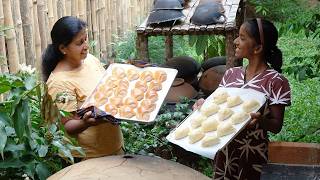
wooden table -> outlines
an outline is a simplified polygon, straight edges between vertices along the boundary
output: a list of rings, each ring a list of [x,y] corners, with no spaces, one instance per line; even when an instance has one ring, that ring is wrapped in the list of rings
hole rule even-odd
[[[137,35],[136,47],[138,54],[138,58],[142,60],[149,61],[148,46],[148,36],[166,36],[165,44],[166,50],[166,60],[173,57],[173,44],[172,35],[221,35],[225,36],[226,46],[227,68],[239,65],[240,61],[235,61],[234,52],[235,54],[235,49],[233,45],[233,41],[237,36],[239,27],[242,23],[244,18],[244,6],[245,0],[222,0],[222,3],[225,10],[226,21],[223,23],[211,25],[203,25],[199,26],[191,23],[190,20],[200,0],[190,0],[188,6],[182,11],[185,17],[179,25],[175,25],[170,27],[155,27],[147,26],[146,23],[148,18],[136,29]]]
[[[87,179],[129,180],[209,180],[210,178],[186,166],[177,163],[172,161],[166,160],[156,157],[134,155],[110,156],[86,160],[82,162],[72,165],[61,170],[48,178],[48,180],[68,180],[73,179],[78,180]]]

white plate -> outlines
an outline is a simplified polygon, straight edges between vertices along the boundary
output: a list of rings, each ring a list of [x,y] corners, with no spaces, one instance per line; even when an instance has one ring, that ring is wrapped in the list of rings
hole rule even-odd
[[[162,84],[162,88],[160,91],[156,91],[158,92],[158,100],[156,101],[156,105],[155,109],[151,112],[150,117],[148,120],[144,120],[138,119],[134,116],[133,118],[125,118],[120,116],[119,113],[115,115],[115,118],[121,119],[126,121],[133,122],[131,121],[142,123],[152,123],[155,119],[162,104],[174,80],[178,70],[169,68],[151,67],[139,68],[135,66],[128,64],[124,64],[112,63],[108,68],[100,81],[93,92],[87,99],[81,108],[89,104],[93,104],[94,102],[93,94],[94,94],[98,86],[103,82],[104,82],[107,77],[111,76],[112,72],[112,69],[116,67],[121,67],[125,69],[126,70],[130,68],[134,68],[140,72],[149,70],[149,71],[153,72],[157,70],[162,70],[166,72],[167,74],[167,78]],[[128,93],[126,97],[130,96],[130,92],[137,80],[133,80],[135,81],[130,81],[129,86]],[[103,112],[104,110],[104,105],[103,105],[97,108],[101,109]]]
[[[190,151],[208,158],[213,159],[218,150],[219,150],[228,144],[245,126],[249,122],[250,118],[246,119],[244,122],[232,126],[237,130],[233,133],[225,136],[219,137],[221,142],[217,144],[210,147],[202,147],[201,142],[203,139],[193,144],[190,144],[188,136],[184,138],[179,140],[175,140],[174,135],[176,129],[180,126],[184,127],[185,126],[189,126],[190,129],[192,129],[190,125],[190,120],[194,117],[200,114],[199,110],[197,110],[192,113],[175,129],[166,137],[168,141],[178,145],[188,151]],[[239,96],[244,101],[255,99],[260,103],[260,106],[251,112],[256,112],[262,107],[266,100],[265,94],[252,89],[232,88],[226,88],[220,87],[206,99],[204,105],[213,99],[213,94],[221,90],[226,91],[231,96]],[[234,112],[238,112],[242,111],[241,104],[232,108],[231,108]],[[219,105],[220,109],[228,106],[226,102]],[[211,132],[207,132],[206,135],[211,135],[217,132],[213,131]],[[211,116],[216,116],[219,114],[217,113]]]

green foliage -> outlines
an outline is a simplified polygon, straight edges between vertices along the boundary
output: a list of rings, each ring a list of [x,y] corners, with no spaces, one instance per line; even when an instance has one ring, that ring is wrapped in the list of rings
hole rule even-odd
[[[253,5],[255,8],[256,13],[261,15],[265,16],[269,14],[270,10],[269,9],[271,3],[272,5],[273,1],[271,0],[249,0],[249,3]]]
[[[62,168],[62,162],[66,163],[65,160],[73,162],[73,158],[71,154],[71,150],[75,150],[81,153],[84,153],[80,148],[75,146],[70,140],[65,137],[62,129],[59,130],[60,122],[45,122],[41,114],[40,104],[45,96],[43,89],[43,84],[38,83],[34,74],[30,74],[21,72],[15,75],[5,74],[0,74],[0,95],[5,97],[3,102],[0,102],[0,152],[1,156],[0,167],[0,175],[8,179],[20,179],[27,176],[33,179],[46,179],[48,176]],[[65,159],[58,157],[60,153]]]
[[[200,35],[190,35],[189,38],[189,43],[190,47],[196,48],[195,49],[198,56],[202,56],[204,52],[208,52],[208,58],[217,56],[221,56],[225,55],[225,38],[222,36],[218,36]]]
[[[320,123],[319,119],[320,115],[320,96],[319,92],[320,86],[320,79],[318,78],[308,79],[302,82],[298,81],[291,77],[289,80],[292,91],[292,106],[286,108],[285,114],[284,125],[280,133],[275,135],[271,135],[270,139],[274,141],[304,142],[316,143],[320,143]]]

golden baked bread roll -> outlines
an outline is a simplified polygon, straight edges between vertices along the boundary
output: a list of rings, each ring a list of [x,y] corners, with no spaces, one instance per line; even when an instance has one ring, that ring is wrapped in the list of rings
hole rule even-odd
[[[204,137],[201,143],[201,146],[204,147],[210,147],[219,143],[220,143],[220,141],[219,137],[215,134],[211,135],[208,135]]]
[[[252,100],[245,101],[242,105],[242,109],[246,112],[248,113],[252,112],[258,108],[260,107],[260,103],[256,100],[252,99]]]
[[[146,70],[142,72],[140,76],[140,79],[144,81],[149,82],[152,80],[153,80],[153,75],[151,71],[147,70]]]
[[[123,104],[126,106],[128,106],[132,108],[136,108],[138,106],[138,102],[135,98],[131,97],[126,97],[124,100]]]
[[[165,71],[161,70],[158,70],[154,72],[154,79],[159,80],[157,81],[162,82],[166,81],[167,77],[167,75]]]
[[[183,127],[178,127],[175,131],[174,136],[175,140],[178,140],[183,138],[187,136],[188,136],[189,131],[189,127],[185,126]]]
[[[206,120],[207,117],[203,115],[196,115],[198,116],[194,116],[190,121],[190,123],[192,128],[196,128],[200,126],[203,121]]]
[[[112,70],[112,76],[118,78],[119,79],[121,79],[127,76],[126,75],[124,68],[120,67],[113,67]]]
[[[214,103],[219,104],[221,104],[227,101],[227,99],[229,96],[229,94],[225,91],[221,90],[219,91],[214,93],[213,95],[213,99]]]
[[[189,143],[192,144],[193,144],[201,140],[205,135],[205,133],[200,129],[193,129],[195,130],[191,130],[188,135],[189,135]]]
[[[143,91],[144,92],[146,92],[148,88],[147,83],[148,82],[144,81],[138,80],[135,84],[135,86],[134,87]]]
[[[151,100],[154,104],[158,99],[158,95],[157,91],[149,90],[148,90],[145,95],[145,98]]]
[[[157,81],[158,80],[154,80],[150,82],[148,90],[149,88],[149,90],[160,91],[162,88],[161,82]]]
[[[220,121],[223,121],[229,118],[234,112],[229,108],[222,108],[224,109],[220,109],[218,112],[218,117]]]
[[[242,111],[240,112],[238,112],[232,115],[230,119],[232,123],[233,124],[237,124],[241,123],[249,118],[250,118],[249,114]]]
[[[218,125],[217,130],[217,135],[220,137],[228,135],[236,131],[236,129],[235,129],[230,121],[224,121],[226,122],[222,122]]]
[[[207,116],[207,117],[212,115],[218,112],[220,108],[217,104],[210,102],[206,104],[205,104],[200,108],[200,112],[204,115]]]
[[[122,98],[116,97],[113,97],[109,98],[109,100],[110,104],[118,108],[122,105]]]
[[[133,97],[138,101],[142,100],[144,97],[144,91],[140,90],[142,89],[135,88],[131,90],[131,96]]]
[[[231,108],[232,107],[239,105],[243,102],[241,98],[239,97],[241,96],[230,96],[232,97],[228,97],[227,100],[227,107]]]
[[[127,77],[129,81],[137,80],[139,78],[139,74],[138,70],[134,68],[131,68],[127,70]]]
[[[110,104],[106,104],[104,107],[105,112],[107,112],[114,116],[118,113],[118,108],[117,107]]]
[[[216,117],[212,116],[210,117],[206,120],[201,123],[201,128],[204,132],[208,132],[217,130],[217,128],[220,122],[217,118],[216,120]]]
[[[121,117],[128,118],[133,118],[131,117],[135,116],[135,114],[134,109],[128,106],[121,106],[123,107],[119,108],[119,113]]]

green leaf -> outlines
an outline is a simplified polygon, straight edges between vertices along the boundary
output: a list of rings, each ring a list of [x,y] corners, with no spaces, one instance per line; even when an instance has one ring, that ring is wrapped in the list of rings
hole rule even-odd
[[[5,129],[5,127],[4,122],[3,124],[0,120],[0,153],[3,160],[4,158],[4,154],[3,154],[5,146],[6,146],[7,139],[7,135]]]
[[[4,150],[6,152],[11,152],[24,151],[25,149],[25,145],[23,144],[19,144],[15,145],[17,144],[8,143]]]
[[[7,158],[2,161],[0,161],[0,167],[4,169],[9,168],[20,168],[25,166],[25,163],[24,163],[18,159],[11,158],[9,159]]]
[[[70,151],[71,150],[69,150],[60,142],[61,141],[55,140],[51,143],[59,149],[59,153],[60,152],[66,157],[70,159],[73,164],[74,160],[74,159]]]
[[[27,175],[33,179],[36,179],[34,178],[35,168],[35,162],[33,162],[35,161],[31,162],[27,164],[26,165],[25,171]]]
[[[36,172],[38,176],[38,177],[40,180],[44,180],[48,178],[49,177],[51,173],[48,166],[44,163],[40,163],[36,165]]]
[[[193,35],[189,35],[189,44],[191,47],[194,46],[197,41],[197,36]]]
[[[11,121],[8,115],[3,112],[0,112],[0,122],[4,123],[4,125],[9,126],[11,125]]]
[[[48,146],[46,145],[41,145],[39,149],[38,148],[38,153],[39,157],[45,157],[48,151]]]
[[[12,117],[14,124],[14,128],[19,139],[19,141],[22,141],[22,138],[25,132],[27,126],[29,122],[29,116],[30,112],[28,102],[27,100],[21,100],[17,106],[14,108],[16,108]]]
[[[198,36],[196,44],[196,51],[197,55],[202,55],[205,50],[207,49],[208,41],[208,36],[206,35],[200,35],[202,36]]]
[[[37,80],[36,79],[34,76],[28,76],[25,80],[24,82],[25,84],[26,89],[29,90],[33,89],[36,85]]]

